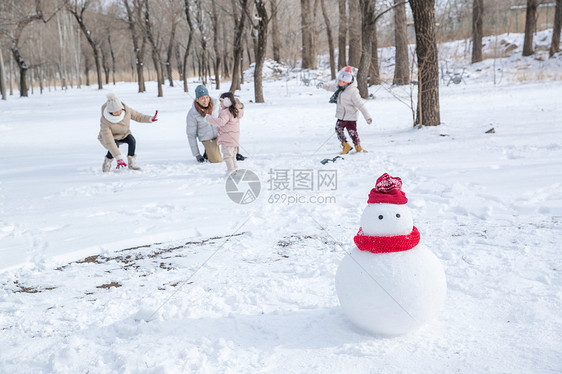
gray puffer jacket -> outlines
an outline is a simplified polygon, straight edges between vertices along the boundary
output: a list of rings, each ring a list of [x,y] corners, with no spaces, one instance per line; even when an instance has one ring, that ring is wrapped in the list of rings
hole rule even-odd
[[[206,141],[214,139],[217,137],[217,128],[209,124],[200,114],[195,107],[195,102],[194,102],[186,117],[186,132],[193,156],[196,157],[201,155],[198,147],[197,138],[200,141]],[[218,100],[213,99],[213,117],[217,117],[220,110],[220,104]]]
[[[356,80],[353,81],[344,91],[339,94],[337,99],[336,118],[340,120],[351,121],[356,121],[358,117],[358,112],[360,110],[366,120],[371,118],[370,114],[367,109],[364,101],[361,97],[358,90]],[[329,91],[337,91],[337,81],[332,83],[323,83],[322,87]]]

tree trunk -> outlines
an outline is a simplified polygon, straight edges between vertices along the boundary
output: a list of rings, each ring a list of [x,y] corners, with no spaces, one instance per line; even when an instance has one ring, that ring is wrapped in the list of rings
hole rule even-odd
[[[537,4],[537,0],[527,0],[526,20],[525,29],[524,42],[522,56],[529,56],[534,54],[533,38],[536,27],[536,14],[538,5]]]
[[[235,27],[235,32],[233,44],[233,58],[234,62],[231,85],[229,91],[233,93],[237,90],[241,89],[241,75],[243,52],[243,37],[246,19],[245,14],[249,0],[237,0],[238,3],[241,8],[241,12],[238,14],[238,8],[235,0],[232,0],[233,11]]]
[[[560,51],[560,38],[562,22],[562,0],[556,0],[555,21],[554,19],[553,33],[551,42],[551,46],[549,52],[549,56],[552,57],[556,53]]]
[[[277,13],[278,5],[278,0],[271,0],[271,9],[272,35],[272,39],[273,59],[278,62],[281,62],[280,52],[281,46],[278,17]]]
[[[10,49],[15,60],[20,70],[20,97],[28,97],[28,91],[27,80],[26,78],[28,67],[19,50],[19,41],[24,30],[27,26],[35,21],[43,19],[43,15],[41,9],[40,2],[36,1],[35,13],[27,14],[21,14],[19,19],[11,21],[16,23],[16,25],[13,36],[11,36],[11,44]]]
[[[335,56],[334,49],[334,45],[331,26],[325,4],[325,0],[321,0],[321,5],[323,17],[326,25],[326,29],[328,41],[329,51],[331,78],[333,81],[336,77]]]
[[[409,1],[413,16],[416,35],[416,50],[418,69],[418,90],[419,94],[415,125],[435,126],[440,124],[439,91],[439,82],[438,53],[436,44],[435,29],[435,0],[411,0]]]
[[[44,89],[43,74],[43,68],[41,67],[39,67],[35,70],[37,70],[37,74],[40,88],[40,94],[42,94]]]
[[[93,40],[92,39],[92,43],[90,45],[92,49],[94,58],[94,62],[96,69],[98,88],[99,90],[103,89],[102,74],[101,58],[98,47],[97,46]]]
[[[20,97],[28,97],[27,76],[27,70],[28,68],[25,62],[21,56],[16,46],[12,45],[12,52],[14,59],[19,67],[20,77],[19,87],[20,91]]]
[[[108,58],[106,53],[103,48],[100,48],[101,53],[102,57],[102,66],[105,76],[105,84],[108,85],[109,83],[110,68],[108,62]],[[61,78],[63,78],[63,74],[61,70]],[[64,82],[64,86],[66,86],[66,82]]]
[[[110,35],[108,35],[108,42],[111,60],[112,62],[112,70],[111,68],[112,73],[112,77],[113,85],[115,85],[116,84],[115,75],[116,70],[115,55],[114,51],[112,46],[111,39]]]
[[[6,76],[3,58],[3,54],[1,50],[0,51],[0,89],[1,99],[3,100],[7,100],[6,81]]]
[[[362,23],[361,21],[363,16],[361,11],[360,0],[348,0],[349,8],[348,29],[349,27],[349,53],[348,64],[355,67],[359,66],[361,57],[363,51],[362,46]],[[367,49],[371,49],[369,45]]]
[[[472,27],[472,58],[471,63],[476,63],[482,61],[482,49],[483,27],[483,13],[484,7],[483,0],[473,0]]]
[[[90,69],[90,64],[88,60],[86,58],[85,60],[85,67],[84,65],[86,80],[86,86],[90,87],[90,79],[89,75]],[[55,80],[55,91],[56,89],[56,78]]]
[[[268,25],[269,21],[266,6],[264,0],[254,0],[255,5],[258,17],[258,25],[253,27],[257,29],[257,43],[255,52],[256,58],[254,73],[254,79],[255,101],[257,103],[264,103],[262,78],[263,68],[267,49]]]
[[[151,47],[151,54],[153,62],[154,67],[156,71],[158,97],[163,97],[163,92],[162,85],[164,84],[163,80],[163,76],[161,66],[161,59],[159,53],[158,42],[153,35],[152,24],[150,20],[150,13],[149,2],[145,0],[144,7],[144,24],[143,31]]]
[[[228,53],[228,49],[227,44],[226,42],[223,42],[223,65],[222,63],[223,69],[223,79],[227,79],[231,78],[230,71],[232,60]],[[227,37],[226,27],[222,27],[222,29],[223,41],[228,40]]]
[[[410,83],[409,68],[408,43],[407,31],[406,4],[398,5],[394,10],[395,32],[395,67],[393,81],[393,85],[405,85]],[[394,4],[398,4],[402,0],[394,0]]]
[[[91,35],[91,31],[87,27],[84,20],[84,11],[86,10],[86,6],[81,8],[80,12],[79,14],[77,9],[70,7],[67,8],[75,18],[80,28],[88,43],[92,49],[94,58],[94,62],[96,67],[97,80],[98,84],[98,89],[103,89],[101,56],[99,51],[98,42],[93,39]]]
[[[174,86],[173,81],[173,76],[172,61],[174,49],[174,44],[177,25],[177,21],[176,23],[175,19],[171,27],[170,33],[170,37],[167,48],[166,60],[165,64],[166,68],[166,74],[169,81],[169,86],[172,87]]]
[[[376,20],[373,26],[373,31],[371,35],[371,59],[369,77],[369,86],[376,85],[381,85],[380,74],[379,63],[378,50],[377,29],[376,24]]]
[[[344,68],[347,64],[346,54],[347,44],[347,19],[346,0],[338,0],[339,21],[338,32],[338,70]]]
[[[139,94],[146,91],[144,79],[144,73],[143,69],[144,61],[144,55],[145,37],[142,38],[142,43],[140,43],[137,31],[135,27],[135,22],[133,10],[130,7],[128,0],[123,0],[123,3],[126,9],[127,15],[127,21],[129,29],[130,30],[132,39],[135,56],[135,62],[137,75],[138,89]],[[138,4],[135,4],[135,13],[140,14],[140,10],[138,8]]]
[[[180,76],[180,81],[183,81],[183,61],[180,50],[180,43],[176,43],[174,47],[175,58],[176,60],[177,70]]]
[[[218,18],[218,13],[216,3],[216,1],[212,1],[212,10],[213,36],[213,47],[215,55],[215,58],[213,66],[215,77],[215,89],[218,90],[220,89],[220,72],[221,56],[219,50],[219,43],[218,39],[219,33],[219,26],[220,24]]]
[[[188,84],[187,80],[188,76],[188,57],[190,52],[193,39],[194,28],[192,22],[191,18],[190,5],[189,0],[184,0],[184,8],[187,24],[188,22],[189,32],[188,41],[183,60],[183,78],[184,92],[188,92]]]
[[[13,94],[13,80],[14,72],[13,65],[13,61],[11,58],[7,59],[9,60],[9,95],[12,96]]]
[[[301,0],[301,24],[302,46],[302,69],[317,69],[317,57],[315,54],[315,31],[313,19],[313,11],[312,0]]]
[[[360,0],[360,13],[362,14],[361,29],[362,33],[361,34],[361,55],[359,65],[359,70],[356,78],[359,91],[362,98],[368,98],[368,85],[367,83],[370,70],[372,54],[372,47],[371,38],[375,30],[375,4],[376,0]]]

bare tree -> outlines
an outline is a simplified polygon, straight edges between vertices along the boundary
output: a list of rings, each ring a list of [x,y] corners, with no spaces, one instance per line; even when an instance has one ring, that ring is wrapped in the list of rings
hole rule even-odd
[[[173,5],[174,4],[170,3],[171,7],[168,9],[167,16],[170,17],[170,21],[166,23],[169,25],[171,22],[169,37],[167,46],[166,51],[166,61],[163,63],[166,67],[166,72],[169,82],[169,86],[172,87],[174,86],[173,82],[173,78],[172,59],[174,52],[174,46],[178,21],[176,9],[174,9]]]
[[[375,13],[376,9],[376,0],[360,0],[360,8],[362,16],[362,34],[361,47],[362,45],[361,55],[357,77],[357,81],[359,92],[362,98],[368,98],[368,89],[367,82],[370,71],[370,68],[372,60],[372,37],[376,37]]]
[[[0,50],[0,92],[2,100],[7,100],[6,83],[6,77],[4,65],[3,56],[1,49]]]
[[[215,87],[218,91],[220,88],[220,74],[221,56],[219,50],[219,43],[218,39],[219,35],[219,26],[220,26],[217,8],[216,1],[212,1],[212,10],[211,17],[213,25],[213,47],[215,54],[215,58],[213,67],[215,75]]]
[[[373,27],[373,32],[371,38],[371,64],[370,62],[368,85],[370,86],[374,85],[378,85],[381,83],[380,76],[380,72],[378,52],[377,26],[376,21]]]
[[[236,90],[240,90],[241,78],[241,61],[243,57],[243,37],[246,17],[243,16],[247,11],[249,0],[232,0],[233,13],[235,28],[235,32],[233,44],[233,57],[234,61],[231,85],[229,91],[234,93]]]
[[[161,60],[159,52],[159,41],[154,33],[154,26],[150,17],[150,9],[149,0],[133,0],[140,5],[136,8],[143,13],[137,17],[144,21],[139,23],[144,34],[151,48],[151,55],[157,78],[157,82],[158,98],[163,96],[162,84],[164,83],[162,77]]]
[[[525,27],[524,42],[522,56],[529,56],[534,54],[533,38],[536,27],[536,18],[538,3],[537,5],[537,0],[527,0],[526,20]]]
[[[29,67],[24,58],[20,50],[20,43],[23,32],[25,28],[33,23],[33,22],[41,20],[46,23],[56,14],[56,10],[48,19],[45,19],[43,14],[41,0],[34,0],[34,10],[22,8],[27,4],[18,3],[17,6],[21,7],[18,13],[19,17],[14,20],[15,28],[11,30],[2,28],[0,31],[7,35],[11,41],[10,49],[13,57],[19,68],[20,76],[20,97],[27,97],[28,93],[27,74]],[[15,14],[15,8],[10,10]]]
[[[416,50],[418,70],[418,103],[415,124],[422,126],[435,126],[440,124],[439,91],[439,82],[438,53],[436,44],[435,29],[435,0],[409,0],[412,11],[416,36]]]
[[[553,33],[551,42],[551,46],[549,52],[549,56],[552,57],[556,53],[560,51],[560,38],[562,22],[562,0],[556,0],[555,21],[554,19]]]
[[[347,65],[346,53],[347,45],[347,13],[346,0],[338,0],[339,25],[338,28],[338,71]]]
[[[227,27],[222,26],[222,30],[223,38],[222,36],[223,43],[222,48],[223,46],[223,54],[222,52],[223,60],[222,68],[223,72],[223,79],[227,79],[231,77],[230,70],[231,72],[232,59],[230,55],[229,54],[229,50],[228,48],[229,46],[227,42],[229,39],[227,35]],[[228,28],[229,30],[230,32],[230,28]]]
[[[111,34],[108,34],[107,40],[110,54],[111,59],[112,63],[112,77],[113,85],[117,84],[116,83],[115,75],[116,67],[116,60],[114,51],[113,46],[111,40]]]
[[[314,0],[300,0],[301,6],[301,25],[302,47],[302,69],[317,69],[316,43],[316,39],[314,23],[314,6],[312,2]]]
[[[96,69],[98,85],[98,89],[103,89],[102,76],[102,66],[100,48],[100,41],[96,39],[92,36],[92,31],[85,23],[87,9],[91,6],[92,2],[91,0],[64,0],[67,10],[73,15],[88,43],[92,49],[94,57],[94,61]]]
[[[482,61],[482,49],[483,27],[483,17],[484,5],[483,0],[473,0],[472,25],[472,58],[471,63],[476,63]]]
[[[393,85],[404,85],[409,84],[410,80],[409,71],[408,43],[407,30],[407,22],[405,4],[402,0],[394,0],[395,7],[394,12],[395,59],[395,65],[393,81]]]
[[[279,26],[278,16],[277,11],[278,13],[278,0],[271,0],[271,11],[272,33],[272,41],[273,59],[278,62],[281,62],[280,52],[281,46]]]
[[[109,84],[109,77],[110,73],[109,58],[107,55],[107,51],[103,48],[103,45],[100,46],[100,50],[102,57],[102,68],[104,72],[105,76],[105,85]]]
[[[184,53],[183,64],[183,72],[182,74],[183,78],[184,92],[188,92],[187,74],[188,62],[188,57],[190,53],[193,40],[194,28],[191,17],[190,4],[190,0],[184,0],[184,9],[185,15],[189,30],[188,42]]]
[[[348,0],[349,10],[348,22],[349,42],[349,51],[348,64],[355,67],[359,65],[363,49],[362,48],[362,20],[364,16],[361,11],[360,0]],[[370,46],[366,49],[370,50]]]
[[[268,26],[271,19],[268,16],[266,5],[264,0],[254,0],[254,4],[256,9],[256,16],[252,16],[247,13],[247,17],[251,19],[248,21],[257,34],[257,39],[255,45],[255,56],[254,79],[254,85],[255,103],[264,103],[263,90],[263,84],[262,79],[263,69],[267,48]],[[251,20],[255,17],[256,23]]]
[[[336,78],[336,70],[335,61],[334,44],[330,20],[326,9],[325,0],[321,0],[321,7],[323,16],[326,26],[326,31],[328,40],[329,56],[329,60],[331,75],[332,80]]]
[[[203,20],[203,7],[202,0],[194,0],[195,8],[196,8],[195,19],[197,25],[200,33],[200,42],[199,75],[201,78],[203,84],[206,85],[207,83],[207,78],[210,74],[208,67],[208,61],[207,38],[206,25]]]
[[[143,35],[139,38],[138,25],[135,19],[135,14],[139,14],[140,10],[136,8],[141,5],[137,2],[133,2],[134,9],[132,9],[129,0],[122,0],[124,6],[126,10],[128,27],[130,31],[135,55],[135,63],[137,75],[138,88],[138,92],[145,92],[146,90],[144,78],[144,52],[146,37]]]

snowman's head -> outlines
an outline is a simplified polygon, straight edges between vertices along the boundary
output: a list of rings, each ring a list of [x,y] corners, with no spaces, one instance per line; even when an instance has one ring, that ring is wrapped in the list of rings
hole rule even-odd
[[[413,221],[411,213],[408,207],[404,204],[376,203],[367,205],[361,217],[361,226],[364,235],[373,236],[387,236],[406,235],[411,233],[413,229]]]

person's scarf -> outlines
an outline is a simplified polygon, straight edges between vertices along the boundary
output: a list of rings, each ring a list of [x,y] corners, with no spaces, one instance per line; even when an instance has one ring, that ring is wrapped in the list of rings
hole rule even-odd
[[[337,100],[340,93],[342,92],[353,82],[354,78],[352,78],[352,82],[349,83],[343,86],[339,86],[338,88],[329,100],[329,103],[337,103]]]
[[[201,106],[196,100],[195,103],[195,107],[202,117],[205,117],[208,113],[208,115],[212,115],[213,111],[213,101],[212,98],[209,102],[208,106],[206,107]]]

